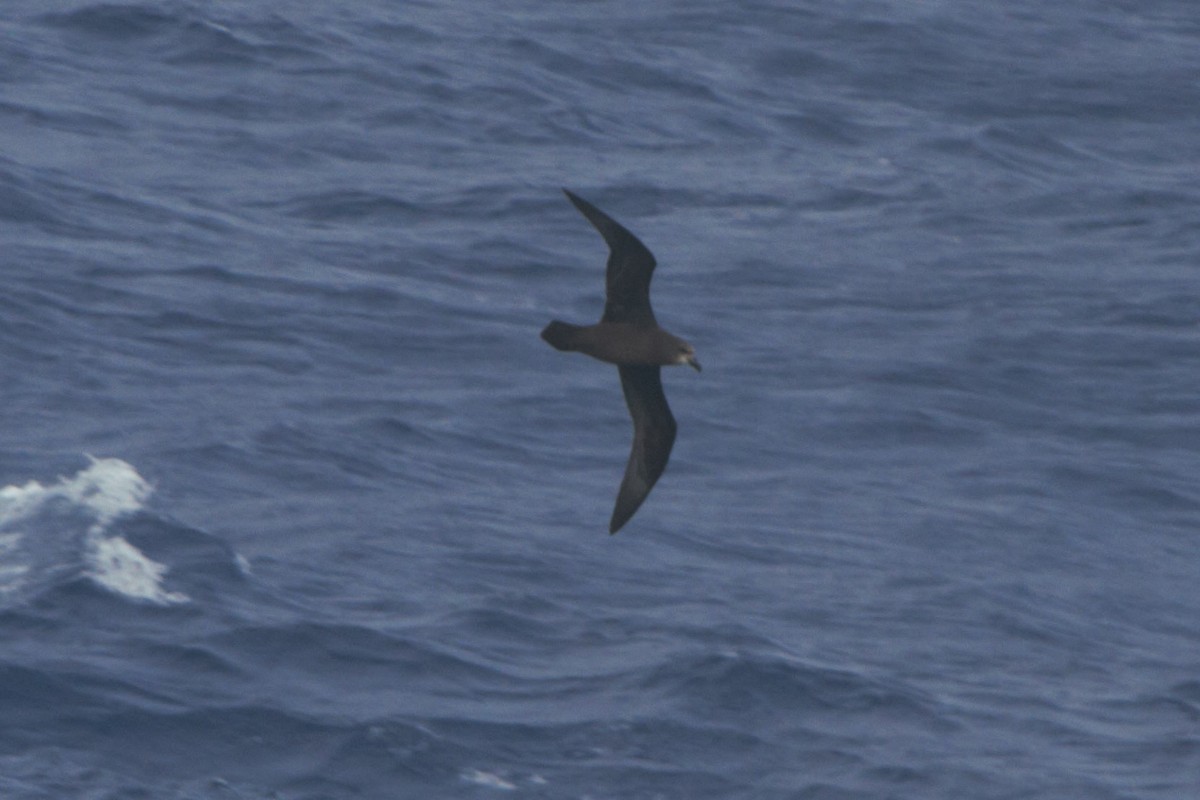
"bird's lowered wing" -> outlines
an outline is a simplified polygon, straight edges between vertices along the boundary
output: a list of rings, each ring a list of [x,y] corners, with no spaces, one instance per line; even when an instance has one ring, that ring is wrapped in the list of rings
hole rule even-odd
[[[619,491],[610,524],[610,533],[616,533],[632,516],[643,502],[666,467],[676,435],[676,424],[662,389],[660,367],[644,365],[622,365],[618,367],[624,394],[634,424],[634,438],[626,470]]]

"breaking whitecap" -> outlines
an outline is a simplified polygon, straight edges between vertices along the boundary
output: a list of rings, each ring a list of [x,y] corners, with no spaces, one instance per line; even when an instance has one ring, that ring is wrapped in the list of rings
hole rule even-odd
[[[83,525],[82,554],[86,576],[105,589],[128,598],[165,605],[187,602],[186,594],[166,590],[163,584],[169,568],[151,559],[121,536],[110,532],[115,520],[143,509],[154,489],[129,463],[115,458],[89,458],[89,466],[77,473],[46,486],[36,481],[0,488],[0,594],[14,594],[39,572],[61,571],[64,560],[72,561],[70,552],[62,553],[62,542],[75,539],[69,535],[75,526]],[[30,536],[59,538],[59,543],[31,542]]]

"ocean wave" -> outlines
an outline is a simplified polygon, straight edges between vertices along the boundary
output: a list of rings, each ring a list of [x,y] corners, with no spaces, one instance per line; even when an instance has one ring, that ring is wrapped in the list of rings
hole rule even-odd
[[[89,458],[89,465],[77,473],[46,485],[35,480],[0,488],[0,598],[24,597],[29,589],[64,576],[84,575],[98,586],[123,598],[161,605],[188,603],[188,595],[166,588],[167,566],[150,558],[113,529],[117,521],[143,509],[154,489],[129,463],[115,458]]]

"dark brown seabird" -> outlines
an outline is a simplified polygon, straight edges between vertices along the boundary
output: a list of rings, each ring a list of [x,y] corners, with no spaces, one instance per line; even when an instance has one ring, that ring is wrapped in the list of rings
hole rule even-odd
[[[650,282],[656,262],[649,249],[628,230],[588,202],[564,188],[565,195],[602,235],[610,250],[606,271],[606,302],[601,322],[586,327],[555,320],[547,325],[540,336],[560,351],[579,351],[600,360],[617,365],[626,402],[634,424],[634,437],[631,451],[610,524],[610,533],[616,533],[635,513],[665,469],[676,435],[676,423],[661,387],[660,366],[686,364],[700,371],[692,346],[658,326],[649,301]]]

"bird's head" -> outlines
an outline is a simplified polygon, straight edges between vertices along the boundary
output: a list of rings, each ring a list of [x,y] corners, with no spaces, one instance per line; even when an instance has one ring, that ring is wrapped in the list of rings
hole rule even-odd
[[[691,345],[680,340],[676,359],[674,363],[693,367],[697,372],[701,371],[701,366],[697,360],[694,349]]]

